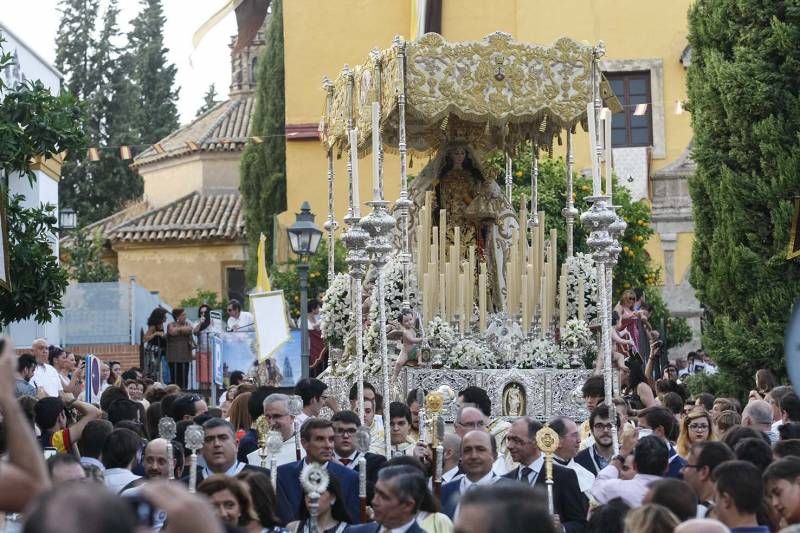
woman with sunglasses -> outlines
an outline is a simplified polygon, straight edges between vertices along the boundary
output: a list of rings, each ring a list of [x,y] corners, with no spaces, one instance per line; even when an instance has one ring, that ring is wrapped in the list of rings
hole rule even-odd
[[[680,433],[676,445],[677,452],[682,458],[687,458],[692,445],[702,442],[716,440],[711,417],[708,412],[701,408],[696,408],[684,416],[681,425]]]

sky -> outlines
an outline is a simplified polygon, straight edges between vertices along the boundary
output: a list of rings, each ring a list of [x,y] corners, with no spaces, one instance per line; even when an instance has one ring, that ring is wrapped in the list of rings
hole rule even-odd
[[[231,13],[211,31],[205,37],[195,51],[192,46],[192,37],[196,29],[224,4],[227,0],[162,0],[166,19],[164,35],[168,61],[177,66],[176,86],[180,88],[178,108],[182,125],[190,122],[203,102],[203,97],[211,84],[215,82],[219,100],[227,97],[230,80],[230,37],[236,33],[235,15]],[[52,63],[55,58],[55,38],[60,19],[57,0],[0,0],[0,21],[42,57]],[[126,33],[130,27],[129,22],[139,11],[139,0],[119,0],[120,14],[118,19],[121,30]],[[101,0],[101,7],[105,9],[106,0]]]

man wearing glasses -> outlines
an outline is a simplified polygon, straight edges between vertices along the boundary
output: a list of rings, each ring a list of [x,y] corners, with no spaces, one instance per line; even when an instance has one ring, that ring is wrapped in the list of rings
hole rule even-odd
[[[251,313],[242,310],[241,303],[235,299],[231,299],[226,310],[229,316],[227,323],[227,327],[228,331],[237,332],[251,332],[255,331],[254,321],[254,317]]]
[[[277,467],[286,464],[296,462],[296,448],[294,436],[294,417],[288,413],[288,403],[289,399],[288,395],[275,393],[266,397],[263,403],[263,408],[264,416],[270,423],[271,430],[279,432],[283,439],[283,444],[280,451],[277,455]],[[261,465],[261,449],[257,449],[247,455],[247,462],[251,465]],[[305,457],[305,451],[303,447],[300,448],[301,458]]]
[[[589,425],[594,442],[592,445],[584,449],[575,456],[575,461],[582,466],[596,477],[598,473],[610,463],[613,455],[612,432],[612,425],[608,406],[604,404],[600,404],[591,414],[589,420]],[[617,414],[617,420],[619,425],[619,417]]]
[[[359,418],[353,411],[338,411],[331,419],[334,429],[334,459],[341,465],[355,472],[359,472],[359,461],[361,453],[356,446],[356,433],[361,425]],[[375,483],[377,482],[378,470],[386,464],[387,460],[383,455],[368,452],[363,455],[366,461],[367,491],[367,501],[372,501]]]

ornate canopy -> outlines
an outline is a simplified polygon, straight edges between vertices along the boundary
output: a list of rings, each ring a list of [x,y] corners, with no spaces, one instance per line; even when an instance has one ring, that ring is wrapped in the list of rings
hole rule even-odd
[[[333,83],[326,80],[328,100],[320,127],[323,144],[337,152],[343,150],[348,142],[348,118],[357,129],[359,153],[363,155],[371,151],[372,105],[377,91],[380,103],[380,121],[385,148],[397,147],[398,138],[398,95],[405,92],[408,149],[418,152],[427,152],[450,140],[460,139],[486,149],[516,146],[521,141],[531,139],[541,147],[549,147],[562,130],[585,121],[587,104],[592,101],[593,67],[603,48],[563,37],[549,46],[516,42],[508,33],[492,33],[480,41],[449,43],[439,34],[430,33],[413,42],[405,42],[397,37],[390,49],[372,51],[368,62],[350,69],[347,65]],[[616,101],[607,84],[603,84],[602,95]]]

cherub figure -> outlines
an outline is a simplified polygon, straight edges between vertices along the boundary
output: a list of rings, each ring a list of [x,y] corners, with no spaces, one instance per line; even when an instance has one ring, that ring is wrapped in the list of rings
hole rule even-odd
[[[409,309],[401,311],[399,330],[402,332],[402,344],[400,353],[396,362],[393,374],[393,378],[397,378],[403,366],[416,366],[418,359],[418,352],[419,344],[423,341],[423,337],[418,337],[414,326],[415,320],[414,313]]]

